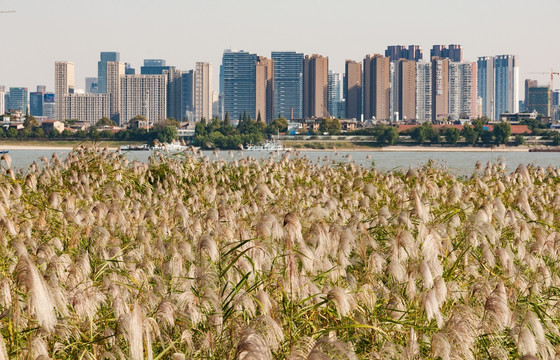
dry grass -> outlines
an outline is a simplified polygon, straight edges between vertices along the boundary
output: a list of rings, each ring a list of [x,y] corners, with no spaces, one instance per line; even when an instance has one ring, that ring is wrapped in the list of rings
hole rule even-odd
[[[305,159],[272,158],[261,163],[251,159],[216,161],[191,153],[173,157],[155,156],[149,164],[130,162],[118,154],[91,148],[77,148],[65,159],[45,159],[25,172],[15,173],[8,168],[9,158],[3,158],[0,191],[0,358],[107,359],[283,359],[500,359],[521,358],[554,359],[560,356],[559,255],[560,170],[520,166],[513,174],[506,174],[502,165],[489,165],[468,179],[459,179],[430,165],[407,173],[381,173],[352,164],[320,166]]]

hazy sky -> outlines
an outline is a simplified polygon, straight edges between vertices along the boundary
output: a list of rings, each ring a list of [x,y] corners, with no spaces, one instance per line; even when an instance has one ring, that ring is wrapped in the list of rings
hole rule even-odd
[[[426,60],[433,44],[462,44],[466,60],[476,61],[477,56],[505,54],[518,54],[520,61],[521,83],[526,77],[534,78],[547,85],[550,76],[529,74],[529,72],[560,71],[560,45],[554,40],[558,38],[557,18],[560,11],[560,0],[282,0],[278,1],[264,0],[57,0],[0,0],[0,10],[16,10],[16,13],[0,14],[2,49],[0,56],[0,85],[28,87],[32,92],[39,83],[53,90],[55,60],[74,61],[76,72],[76,88],[83,88],[85,76],[97,76],[97,63],[100,51],[119,51],[122,61],[131,62],[138,72],[144,58],[161,58],[183,70],[192,69],[196,61],[212,62],[214,83],[217,87],[222,52],[227,48],[244,50],[266,56],[277,50],[292,50],[308,54],[318,53],[329,57],[329,67],[336,72],[343,72],[345,59],[361,60],[368,53],[383,53],[387,45],[421,44]],[[560,76],[554,86],[560,89]]]

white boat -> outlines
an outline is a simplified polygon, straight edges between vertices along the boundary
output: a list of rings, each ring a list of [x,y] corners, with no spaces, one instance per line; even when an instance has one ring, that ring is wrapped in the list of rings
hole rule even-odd
[[[291,148],[286,148],[280,141],[276,140],[267,140],[257,145],[249,144],[245,150],[250,151],[290,151],[293,149]]]
[[[177,142],[173,142],[171,143],[160,143],[151,147],[152,150],[169,151],[185,151],[191,149],[193,149],[193,147],[189,145],[182,145],[181,143]]]
[[[126,145],[120,146],[120,150],[123,151],[149,151],[150,149],[151,148],[147,145],[149,144],[142,144],[138,145]]]

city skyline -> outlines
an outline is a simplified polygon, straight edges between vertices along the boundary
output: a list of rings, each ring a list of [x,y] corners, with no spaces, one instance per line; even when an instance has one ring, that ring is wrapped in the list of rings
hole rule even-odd
[[[8,87],[26,87],[31,89],[43,84],[53,90],[52,64],[56,61],[71,61],[76,64],[76,88],[85,89],[85,78],[97,75],[97,60],[101,51],[118,51],[122,60],[139,69],[144,59],[158,58],[166,59],[168,64],[183,70],[193,69],[197,61],[210,62],[216,74],[224,49],[238,49],[268,57],[272,51],[294,51],[306,54],[318,53],[329,58],[329,67],[336,73],[343,73],[346,59],[359,61],[368,53],[383,53],[387,46],[416,44],[422,46],[425,61],[433,44],[462,44],[464,51],[464,60],[475,62],[478,57],[511,54],[519,56],[521,81],[527,78],[538,79],[540,84],[548,85],[549,77],[530,72],[546,72],[553,68],[559,70],[560,49],[550,46],[547,41],[554,30],[554,13],[560,9],[560,3],[549,0],[542,0],[529,4],[519,0],[506,2],[499,0],[490,3],[477,0],[464,4],[452,4],[438,0],[429,3],[406,1],[387,3],[354,0],[343,7],[331,0],[299,2],[288,0],[281,3],[266,3],[247,0],[230,3],[222,0],[194,3],[175,1],[153,2],[124,0],[116,3],[103,0],[93,3],[70,3],[59,0],[42,3],[27,1],[4,0],[0,6],[5,9],[15,9],[16,13],[2,15],[1,20],[5,28],[21,28],[20,23],[33,24],[42,27],[44,36],[36,36],[32,26],[10,34],[5,41],[6,49],[17,49],[16,56],[4,56],[1,61],[0,83]],[[332,26],[302,26],[311,21],[306,10],[317,7],[317,15],[337,13]],[[261,24],[258,20],[264,13],[268,14],[266,23]],[[390,13],[399,14],[398,27],[392,18]],[[130,11],[130,6],[141,7],[143,11]],[[191,36],[203,30],[205,36]],[[537,6],[548,10],[534,12]],[[214,88],[218,87],[217,77],[214,77]],[[352,11],[356,5],[361,11]],[[80,47],[84,42],[89,46]]]

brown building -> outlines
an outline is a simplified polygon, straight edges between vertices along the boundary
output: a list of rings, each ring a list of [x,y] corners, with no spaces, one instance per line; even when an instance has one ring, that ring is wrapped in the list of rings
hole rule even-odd
[[[257,59],[255,66],[255,113],[258,119],[259,113],[261,116],[261,120],[266,122],[268,124],[272,122],[274,118],[274,61],[265,57],[259,56]]]
[[[386,120],[390,119],[390,58],[375,53],[375,55],[367,55],[364,60],[363,83],[364,119],[371,119],[374,117],[378,120]]]
[[[344,94],[346,109],[346,118],[353,119],[361,120],[362,110],[362,63],[351,60],[346,60],[345,67]]]
[[[449,59],[444,59],[436,57],[432,59],[432,121],[448,119],[449,115]]]
[[[306,55],[303,64],[303,118],[318,117],[322,117],[327,116],[328,82],[328,57],[324,57],[320,55],[313,54],[313,55]]]
[[[525,110],[528,110],[527,103],[529,96],[529,88],[536,87],[538,86],[538,84],[537,80],[527,79],[525,81],[525,91],[524,96]]]
[[[398,64],[398,79],[399,83],[398,90],[398,110],[401,118],[409,120],[416,119],[416,61],[412,60],[407,60],[401,59]]]

